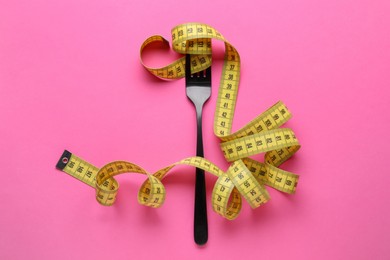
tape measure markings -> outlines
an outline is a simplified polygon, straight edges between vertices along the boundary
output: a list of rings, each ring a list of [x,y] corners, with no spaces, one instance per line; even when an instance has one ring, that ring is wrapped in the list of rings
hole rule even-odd
[[[285,171],[267,163],[262,163],[252,159],[248,158],[241,159],[246,166],[252,173],[254,177],[258,180],[258,182],[274,188],[281,191],[292,194],[295,193],[297,184],[299,179],[299,176],[289,172]]]
[[[222,141],[228,141],[256,133],[277,128],[281,126],[291,118],[291,115],[287,108],[283,103],[279,101],[274,105],[266,111],[258,116],[249,123],[231,135],[226,137],[221,138]],[[272,116],[272,121],[267,117],[271,114]],[[278,121],[273,120],[273,118],[278,118]]]
[[[73,155],[69,152],[65,150],[57,164],[57,168],[62,170],[66,172],[73,177],[79,180],[92,187],[96,186],[94,185],[95,181],[97,172],[97,168]]]
[[[251,156],[260,153],[267,152],[273,150],[277,150],[286,147],[291,146],[295,146],[299,147],[299,143],[295,136],[289,128],[281,129],[279,128],[242,137],[238,139],[221,143],[220,146],[225,156],[228,161],[234,161],[242,158]]]
[[[220,215],[230,220],[231,220],[237,217],[241,209],[242,203],[241,197],[238,191],[227,175],[221,175],[218,179],[213,189],[212,198],[213,203],[212,204],[213,210]]]
[[[238,190],[245,198],[252,208],[255,208],[268,201],[269,197],[268,193],[257,181],[246,167],[241,160],[236,160],[232,165],[227,172],[228,175]]]

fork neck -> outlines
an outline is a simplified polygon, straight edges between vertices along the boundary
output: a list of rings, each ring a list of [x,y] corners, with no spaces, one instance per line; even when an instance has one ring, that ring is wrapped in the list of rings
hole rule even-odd
[[[197,148],[196,155],[202,157],[204,157],[203,144],[202,124],[202,106],[195,106],[196,108],[197,126]]]

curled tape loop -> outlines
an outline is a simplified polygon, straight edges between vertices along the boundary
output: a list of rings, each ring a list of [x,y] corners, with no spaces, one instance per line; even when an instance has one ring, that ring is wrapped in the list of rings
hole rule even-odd
[[[165,202],[166,192],[162,182],[171,169],[178,165],[186,165],[199,168],[217,177],[212,194],[212,208],[218,214],[230,220],[235,219],[239,214],[242,207],[242,197],[246,200],[252,208],[256,208],[268,201],[270,197],[264,185],[269,186],[283,192],[291,194],[295,193],[299,178],[296,174],[277,168],[299,150],[300,145],[293,131],[287,128],[280,128],[285,122],[291,118],[291,114],[286,106],[282,102],[278,102],[236,132],[231,132],[240,77],[240,57],[237,51],[219,32],[209,25],[197,23],[189,23],[176,26],[171,30],[173,51],[183,54],[191,54],[191,73],[198,72],[211,66],[212,60],[212,39],[225,42],[225,54],[214,119],[214,133],[221,139],[220,147],[227,161],[232,162],[230,168],[225,172],[208,160],[200,157],[190,157],[163,168],[152,174],[135,164],[124,161],[117,161],[106,164],[100,169],[67,151],[61,157],[57,165],[58,168],[92,187],[96,189],[96,199],[101,205],[111,206],[115,201],[119,186],[118,182],[114,179],[115,175],[127,173],[145,174],[147,178],[140,188],[138,195],[138,203],[151,207],[159,207]],[[158,42],[169,47],[169,42],[160,35],[155,35],[146,39],[140,49],[141,63],[152,74],[163,79],[177,79],[185,76],[185,56],[161,68],[154,68],[146,66],[142,60],[142,52],[150,44]],[[249,157],[264,152],[264,162],[257,161]]]

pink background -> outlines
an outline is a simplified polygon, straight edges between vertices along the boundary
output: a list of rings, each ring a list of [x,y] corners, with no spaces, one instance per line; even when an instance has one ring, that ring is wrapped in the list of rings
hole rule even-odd
[[[0,5],[0,156],[1,163],[0,212],[0,259],[174,259],[389,259],[390,224],[389,197],[389,146],[390,28],[390,2],[386,0],[344,0],[210,1],[198,0],[192,3],[174,0],[159,1],[47,0],[1,0]],[[56,169],[55,164],[63,150],[67,149],[99,167],[113,160],[127,160],[154,171],[195,153],[195,121],[193,107],[184,94],[184,80],[163,82],[148,74],[139,62],[139,47],[148,36],[159,33],[170,39],[170,29],[177,24],[195,21],[210,24],[222,33],[239,51],[242,61],[242,77],[234,123],[234,131],[279,100],[285,102],[294,115],[288,124],[295,132],[303,147],[283,168],[301,175],[296,195],[289,196],[268,188],[272,201],[253,211],[245,201],[242,212],[235,221],[226,221],[211,210],[210,196],[216,178],[208,174],[209,243],[203,248],[196,247],[192,237],[194,168],[180,166],[164,181],[168,194],[163,208],[153,209],[138,205],[136,197],[144,176],[134,175],[118,176],[121,187],[114,207],[101,207],[95,200],[93,190]],[[205,108],[204,123],[205,156],[223,169],[228,167],[212,130],[217,89],[222,62],[222,44],[215,43],[216,50],[213,68],[213,96]],[[144,56],[148,65],[161,65],[178,56],[169,51],[157,51]]]

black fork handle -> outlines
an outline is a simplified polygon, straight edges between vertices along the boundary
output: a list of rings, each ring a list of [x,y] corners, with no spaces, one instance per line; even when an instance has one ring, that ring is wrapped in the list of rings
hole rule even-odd
[[[206,194],[205,175],[204,170],[197,168],[196,169],[195,194],[194,222],[194,239],[197,245],[203,245],[207,242],[208,238],[207,208],[206,198]],[[197,126],[197,150],[196,155],[200,157],[204,157],[203,145],[202,128],[202,106],[196,106]]]

